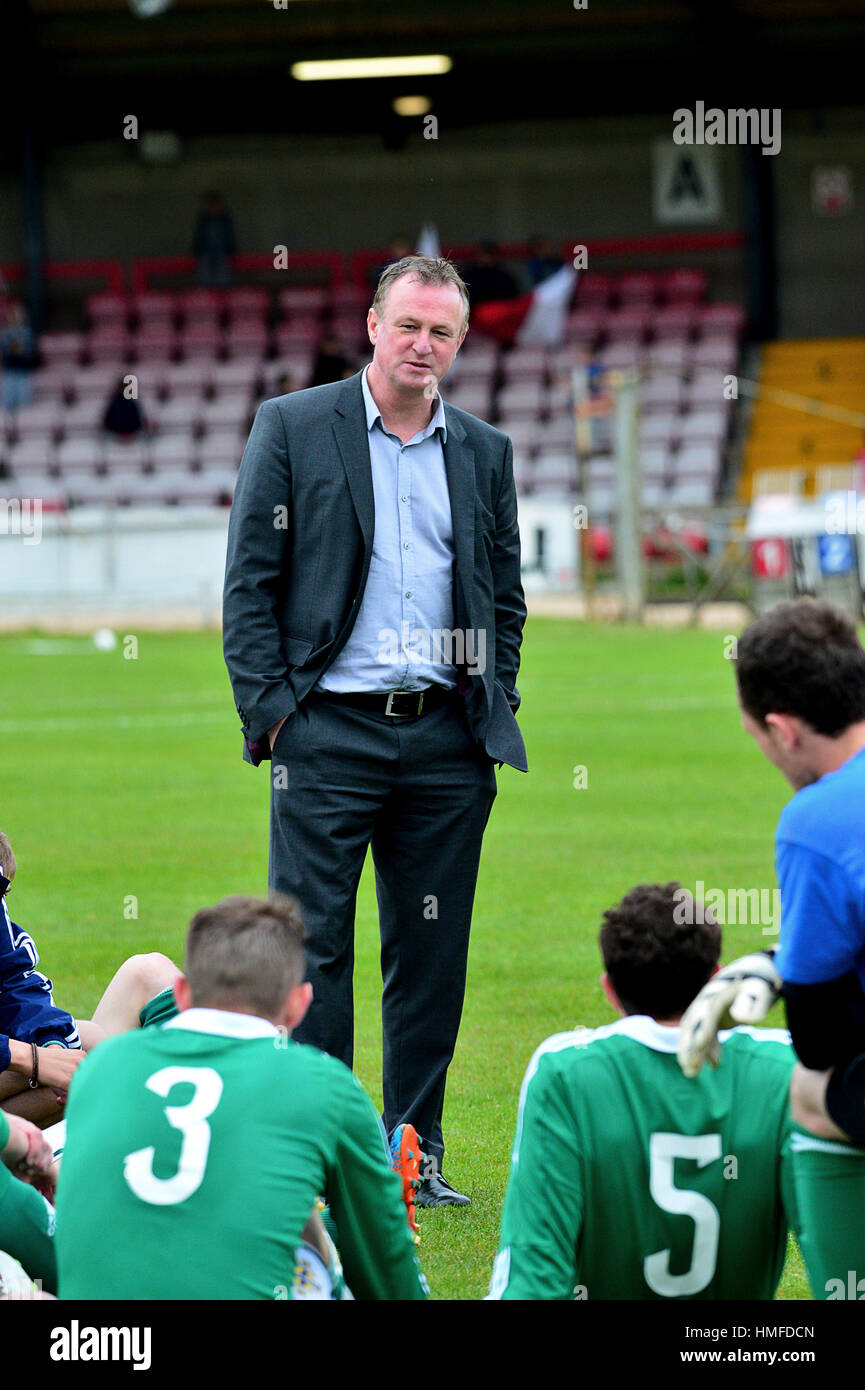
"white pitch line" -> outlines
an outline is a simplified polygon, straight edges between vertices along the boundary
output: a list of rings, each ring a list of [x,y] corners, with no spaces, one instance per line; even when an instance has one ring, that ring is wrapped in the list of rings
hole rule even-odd
[[[728,708],[731,704],[730,696],[721,696],[709,697],[695,696],[677,697],[661,697],[637,703],[630,707],[637,709],[648,709],[667,710],[713,708]]]
[[[186,708],[210,705],[217,707],[224,707],[226,702],[226,693],[210,690],[186,692],[176,691],[154,693],[151,705],[156,708],[178,705]],[[123,705],[123,699],[117,693],[97,695],[76,695],[74,703],[77,712],[81,713],[91,710],[100,710],[115,711],[119,705]],[[230,689],[226,687],[230,706]]]
[[[102,716],[90,718],[70,717],[37,718],[13,721],[7,720],[0,721],[0,735],[13,735],[34,732],[46,733],[98,729],[133,729],[160,728],[225,723],[227,718],[225,710],[196,710],[176,713]]]
[[[575,705],[572,712],[581,717],[596,715],[605,718],[610,714],[632,712],[636,713],[673,711],[691,709],[729,708],[730,700],[725,697],[693,697],[662,697],[622,702],[599,697],[598,705],[591,704]]]
[[[24,644],[24,650],[26,654],[43,656],[48,655],[106,655],[88,642],[82,641],[74,644],[69,642],[41,640],[32,640]]]

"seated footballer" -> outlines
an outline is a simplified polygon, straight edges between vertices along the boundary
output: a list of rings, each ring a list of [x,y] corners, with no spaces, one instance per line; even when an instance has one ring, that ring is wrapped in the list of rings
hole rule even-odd
[[[70,1088],[63,1159],[57,1187],[57,1262],[60,1299],[288,1299],[306,1296],[294,1283],[298,1264],[310,1268],[310,1254],[326,1254],[327,1244],[310,1232],[310,1214],[326,1193],[347,1286],[355,1299],[424,1299],[427,1291],[406,1217],[402,1185],[392,1167],[383,1132],[369,1097],[343,1062],[290,1038],[312,1000],[305,974],[304,928],[296,900],[233,897],[195,913],[187,937],[185,971],[173,987],[179,1012],[165,1022],[106,1039],[79,1065]],[[312,1280],[323,1274],[320,1261],[313,1260]]]
[[[489,1298],[513,1300],[773,1299],[783,1269],[789,1228],[798,1226],[792,1176],[790,1111],[787,1094],[795,1057],[786,1031],[737,1028],[719,1035],[724,1065],[689,1082],[676,1060],[679,1021],[688,1004],[718,968],[722,932],[708,909],[696,905],[677,883],[639,885],[605,913],[600,935],[604,993],[623,1018],[609,1025],[553,1035],[535,1051],[522,1085],[509,1180]],[[694,911],[680,911],[687,899]]]

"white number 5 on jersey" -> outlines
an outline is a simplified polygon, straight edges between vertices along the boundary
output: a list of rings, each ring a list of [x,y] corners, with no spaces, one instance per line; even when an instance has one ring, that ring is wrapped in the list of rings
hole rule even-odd
[[[129,1153],[124,1160],[124,1176],[132,1191],[142,1200],[154,1205],[167,1205],[182,1202],[197,1190],[203,1179],[209,1151],[211,1132],[207,1119],[218,1106],[223,1088],[223,1080],[213,1068],[169,1066],[156,1071],[146,1082],[146,1086],[157,1095],[167,1097],[174,1086],[183,1083],[191,1083],[195,1090],[190,1102],[179,1106],[164,1106],[165,1117],[173,1127],[181,1131],[183,1136],[176,1174],[169,1178],[160,1178],[155,1175],[153,1167],[155,1148],[151,1146]]]
[[[720,1230],[720,1215],[714,1204],[701,1193],[674,1187],[674,1164],[676,1158],[695,1161],[700,1168],[722,1157],[722,1140],[719,1134],[691,1136],[659,1132],[650,1136],[650,1191],[654,1202],[666,1212],[691,1217],[695,1225],[691,1265],[683,1274],[670,1274],[670,1248],[651,1255],[644,1260],[644,1278],[654,1292],[664,1297],[691,1296],[706,1288],[715,1273]]]

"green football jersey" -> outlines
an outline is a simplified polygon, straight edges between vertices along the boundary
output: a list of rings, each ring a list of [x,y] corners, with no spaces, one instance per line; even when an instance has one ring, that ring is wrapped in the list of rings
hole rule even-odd
[[[361,1299],[421,1299],[427,1289],[417,1264],[398,1177],[391,1171],[379,1120],[366,1093],[342,1062],[291,1040],[263,1019],[210,1009],[189,1009],[161,1027],[138,1030],[106,1040],[87,1057],[75,1074],[68,1098],[66,1142],[57,1193],[57,1253],[61,1299],[290,1299],[296,1247],[318,1196],[326,1192],[338,1228],[345,1278],[354,1296]]]
[[[56,1292],[57,1284],[54,1242],[55,1222],[54,1208],[38,1190],[20,1180],[0,1162],[0,1249],[18,1260],[31,1278],[40,1280],[44,1289],[51,1294]],[[0,1109],[0,1151],[9,1142],[10,1128],[6,1115]]]
[[[694,1080],[683,1076],[676,1057],[677,1030],[643,1016],[632,1016],[603,1028],[553,1035],[534,1053],[522,1086],[510,1173],[490,1297],[508,1299],[772,1299],[783,1269],[788,1225],[796,1226],[790,1147],[789,1080],[795,1057],[786,1031],[739,1028],[722,1034],[722,1062],[717,1071],[706,1066]]]

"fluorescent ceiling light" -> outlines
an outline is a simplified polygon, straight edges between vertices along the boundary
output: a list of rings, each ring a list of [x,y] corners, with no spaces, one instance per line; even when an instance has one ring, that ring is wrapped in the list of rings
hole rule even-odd
[[[397,115],[404,117],[424,116],[431,110],[432,103],[429,97],[418,95],[407,95],[395,98],[392,104],[392,108]]]
[[[174,0],[129,0],[131,10],[139,18],[147,18],[152,17],[169,9]]]
[[[412,55],[400,57],[386,57],[337,60],[302,61],[291,65],[291,75],[300,81],[371,78],[403,77],[446,73],[452,68],[452,60],[448,55]]]

